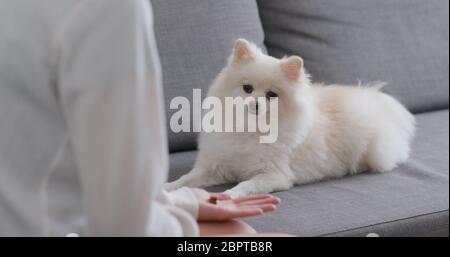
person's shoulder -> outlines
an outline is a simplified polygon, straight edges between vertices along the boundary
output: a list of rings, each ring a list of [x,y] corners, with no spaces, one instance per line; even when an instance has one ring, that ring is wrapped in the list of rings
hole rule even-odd
[[[123,13],[142,13],[142,11],[146,11],[146,10],[150,5],[150,1],[148,0],[94,0],[85,0],[100,7],[101,6],[104,8],[115,10],[119,11]]]
[[[78,2],[78,6],[76,6],[73,10],[66,25],[72,29],[83,28],[87,26],[106,27],[114,27],[119,26],[117,28],[140,24],[144,21],[146,21],[148,17],[151,17],[151,5],[149,0],[86,0]]]

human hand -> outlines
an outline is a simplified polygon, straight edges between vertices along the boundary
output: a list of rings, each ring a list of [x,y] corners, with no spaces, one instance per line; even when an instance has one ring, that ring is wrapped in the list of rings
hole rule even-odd
[[[269,194],[253,195],[245,196],[233,199],[229,196],[223,193],[210,193],[202,189],[196,188],[190,188],[196,197],[199,203],[199,210],[198,221],[221,221],[236,218],[262,215],[264,212],[268,212],[276,210],[276,206],[280,201],[280,199]]]

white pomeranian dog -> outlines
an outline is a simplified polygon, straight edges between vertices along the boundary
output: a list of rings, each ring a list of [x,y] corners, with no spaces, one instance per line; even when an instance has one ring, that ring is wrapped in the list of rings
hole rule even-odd
[[[166,189],[173,190],[183,186],[202,187],[231,182],[239,182],[236,186],[226,191],[232,197],[286,190],[297,184],[303,184],[324,179],[340,177],[365,171],[380,172],[391,170],[409,158],[410,143],[415,131],[415,118],[401,103],[392,97],[379,91],[383,83],[378,83],[368,86],[350,86],[313,84],[303,66],[303,60],[297,56],[278,59],[266,55],[253,44],[243,39],[237,39],[227,65],[220,73],[211,86],[208,95],[220,98],[229,97],[266,97],[267,101],[278,98],[278,113],[279,133],[277,141],[270,144],[260,143],[258,132],[250,133],[201,133],[199,139],[199,152],[194,168],[187,174],[175,181],[165,185]]]

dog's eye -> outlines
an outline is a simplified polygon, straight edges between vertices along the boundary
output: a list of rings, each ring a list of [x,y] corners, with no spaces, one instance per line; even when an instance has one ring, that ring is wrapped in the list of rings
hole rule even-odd
[[[278,97],[278,94],[272,91],[268,91],[267,93],[266,91],[266,98],[271,99],[269,98],[274,98]]]
[[[243,84],[243,89],[245,92],[249,94],[253,92],[253,86],[249,84],[245,84],[244,86]]]

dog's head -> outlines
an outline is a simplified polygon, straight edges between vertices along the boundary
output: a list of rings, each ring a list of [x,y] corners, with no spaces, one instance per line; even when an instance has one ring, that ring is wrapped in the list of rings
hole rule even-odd
[[[239,39],[235,42],[232,54],[229,58],[228,63],[219,76],[216,84],[219,84],[216,90],[217,95],[224,96],[247,98],[246,104],[248,112],[258,115],[264,113],[270,113],[270,102],[276,99],[278,100],[278,117],[289,116],[291,112],[296,112],[303,96],[302,92],[310,85],[309,76],[304,69],[302,57],[296,56],[292,56],[279,59],[266,55],[255,45],[244,39]]]

